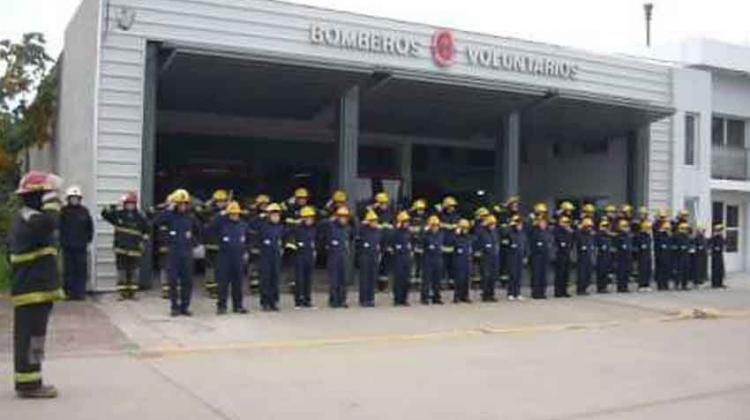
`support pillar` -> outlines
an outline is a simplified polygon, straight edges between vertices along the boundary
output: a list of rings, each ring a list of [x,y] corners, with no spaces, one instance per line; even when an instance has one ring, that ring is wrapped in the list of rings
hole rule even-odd
[[[412,144],[409,142],[405,142],[400,147],[399,159],[400,167],[400,174],[402,183],[401,192],[402,196],[399,198],[412,198]]]
[[[635,206],[648,205],[648,191],[649,185],[648,176],[649,170],[648,153],[650,141],[650,125],[647,124],[629,133],[627,139],[627,192],[626,197],[628,202]]]
[[[496,142],[495,178],[496,192],[500,200],[505,200],[510,196],[519,194],[520,149],[520,111],[513,111],[505,117],[502,129],[502,139]]]
[[[337,188],[341,189],[347,192],[350,208],[354,209],[355,199],[355,188],[358,171],[359,116],[359,86],[354,86],[349,89],[341,96],[339,104],[338,115],[339,131],[337,145],[337,173],[336,180]]]
[[[144,83],[144,93],[142,139],[141,181],[139,198],[142,211],[154,205],[154,191],[156,148],[156,129],[157,95],[159,68],[159,44],[151,42],[146,45],[146,53]],[[146,244],[144,255],[149,256],[142,259],[139,282],[141,288],[147,290],[152,287],[152,258],[154,234]]]

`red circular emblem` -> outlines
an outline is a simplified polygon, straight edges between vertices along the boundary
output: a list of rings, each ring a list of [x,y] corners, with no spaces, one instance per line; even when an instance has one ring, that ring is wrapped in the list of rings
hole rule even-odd
[[[454,38],[452,32],[448,30],[438,30],[433,34],[431,49],[433,59],[438,66],[445,67],[452,65],[454,61],[456,52]]]

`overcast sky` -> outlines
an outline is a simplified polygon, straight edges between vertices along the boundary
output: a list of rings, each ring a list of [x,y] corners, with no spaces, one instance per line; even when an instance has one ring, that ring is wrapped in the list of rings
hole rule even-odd
[[[297,0],[294,2],[447,27],[521,38],[604,52],[618,52],[637,53],[644,43],[643,0],[392,0]],[[707,37],[750,46],[750,0],[654,0],[653,38],[655,44],[670,43],[693,37]],[[17,37],[27,31],[41,31],[47,36],[51,54],[55,58],[62,47],[63,31],[80,0],[0,0],[0,38]]]

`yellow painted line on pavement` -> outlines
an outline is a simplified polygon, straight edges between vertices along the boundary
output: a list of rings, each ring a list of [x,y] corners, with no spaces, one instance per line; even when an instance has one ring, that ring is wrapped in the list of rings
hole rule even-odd
[[[392,334],[322,338],[227,343],[204,345],[171,345],[141,349],[134,356],[142,358],[153,358],[215,352],[227,352],[243,350],[272,350],[317,348],[331,346],[389,344],[407,342],[434,341],[457,338],[478,337],[490,335],[525,335],[571,331],[579,331],[598,330],[631,324],[658,323],[676,321],[725,318],[750,318],[750,310],[720,311],[708,308],[695,308],[672,311],[666,316],[643,318],[631,320],[584,323],[573,323],[519,326],[515,327],[504,327],[482,326],[468,329],[408,334]]]

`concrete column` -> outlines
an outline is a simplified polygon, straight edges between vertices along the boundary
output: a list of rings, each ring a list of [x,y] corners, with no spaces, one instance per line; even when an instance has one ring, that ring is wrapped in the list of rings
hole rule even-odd
[[[520,111],[513,111],[505,117],[502,130],[502,139],[498,139],[496,146],[495,181],[495,192],[500,200],[505,200],[508,196],[519,194],[520,147]]]
[[[359,112],[359,86],[354,86],[345,92],[340,99],[338,120],[339,124],[339,132],[337,144],[337,187],[348,192],[349,204],[353,209],[354,201],[354,191],[355,183],[358,172],[357,166],[358,162]]]
[[[157,94],[159,69],[159,45],[155,43],[148,43],[146,47],[146,53],[144,83],[144,94],[142,140],[141,184],[139,197],[142,209],[146,209],[154,204],[156,145]],[[152,258],[142,258],[139,282],[142,289],[149,290],[152,286]],[[152,240],[147,242],[144,255],[152,255],[153,235],[151,235]]]
[[[412,144],[409,142],[404,142],[400,147],[399,159],[400,167],[400,174],[402,181],[402,191],[403,197],[411,197],[412,193]]]
[[[649,174],[649,165],[650,125],[646,124],[630,132],[626,138],[627,146],[627,201],[634,206],[648,205]]]

